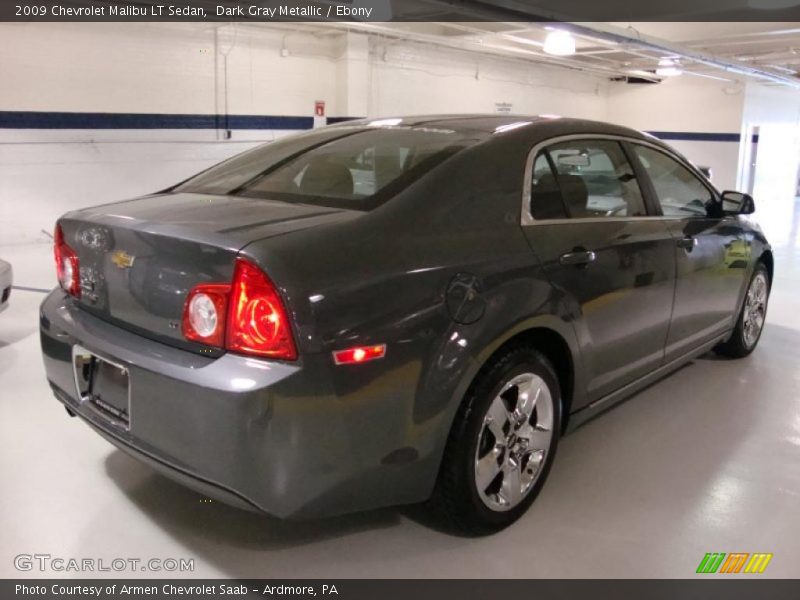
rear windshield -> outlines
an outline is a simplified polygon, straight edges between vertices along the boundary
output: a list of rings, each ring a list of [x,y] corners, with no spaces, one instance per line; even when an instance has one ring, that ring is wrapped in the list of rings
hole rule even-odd
[[[358,210],[371,210],[393,196],[458,151],[478,141],[475,135],[456,130],[420,127],[370,127],[345,125],[328,128],[288,138],[261,146],[222,163],[177,186],[175,191],[244,196]]]

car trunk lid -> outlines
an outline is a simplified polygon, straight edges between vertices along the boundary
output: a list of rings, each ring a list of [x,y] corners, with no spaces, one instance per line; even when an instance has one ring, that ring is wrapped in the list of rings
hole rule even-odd
[[[73,212],[64,216],[60,221],[66,243],[77,253],[80,265],[81,297],[77,301],[81,307],[99,317],[158,340],[198,351],[203,347],[184,338],[180,327],[185,299],[190,289],[201,282],[231,282],[235,257],[241,248],[254,241],[356,217],[358,212],[322,207],[248,198],[186,193],[157,195]]]

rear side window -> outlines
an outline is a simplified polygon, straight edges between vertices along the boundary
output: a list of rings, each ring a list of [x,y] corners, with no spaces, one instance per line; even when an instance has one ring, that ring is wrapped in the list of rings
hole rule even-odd
[[[534,161],[532,177],[531,215],[537,220],[568,218],[559,187],[545,152],[540,152]]]
[[[218,165],[178,186],[175,191],[235,195],[358,210],[370,210],[396,194],[455,153],[479,140],[467,133],[453,130],[418,127],[367,127],[360,125],[329,128],[265,145]]]
[[[593,218],[601,217],[615,218],[647,215],[642,194],[633,170],[620,144],[616,141],[600,140],[575,140],[553,145],[547,149],[552,162],[556,169],[557,180],[568,212],[571,218]]]
[[[531,201],[531,215],[538,220],[561,218],[614,218],[638,216],[646,216],[645,203],[635,174],[620,144],[616,141],[587,139],[564,142],[552,145],[538,154],[534,162]]]
[[[687,217],[695,216],[699,217],[714,216],[716,205],[714,195],[690,170],[662,152],[638,144],[633,147],[643,167],[647,172],[655,190],[657,198],[664,216]]]

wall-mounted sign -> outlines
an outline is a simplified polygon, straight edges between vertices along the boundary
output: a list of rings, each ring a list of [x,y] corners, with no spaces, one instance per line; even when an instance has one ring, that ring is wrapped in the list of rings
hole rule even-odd
[[[316,100],[314,108],[314,115],[318,117],[325,117],[325,101]]]
[[[513,104],[508,102],[495,102],[495,112],[501,114],[509,114],[512,112]]]

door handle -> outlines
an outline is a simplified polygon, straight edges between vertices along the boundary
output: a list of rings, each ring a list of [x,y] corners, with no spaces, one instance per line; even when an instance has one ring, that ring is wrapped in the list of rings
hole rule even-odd
[[[576,249],[574,251],[561,255],[559,259],[560,264],[567,266],[584,266],[596,260],[596,252],[584,250]]]
[[[685,237],[678,239],[676,243],[678,247],[687,250],[687,252],[691,252],[693,248],[697,246],[698,240],[691,236],[685,236]]]

